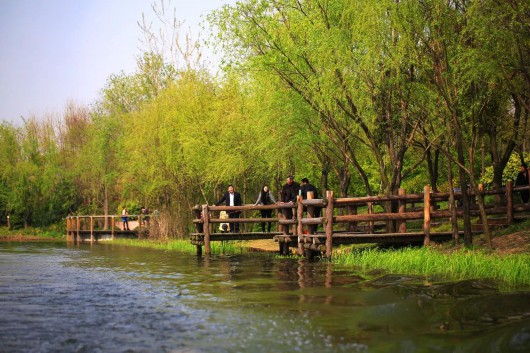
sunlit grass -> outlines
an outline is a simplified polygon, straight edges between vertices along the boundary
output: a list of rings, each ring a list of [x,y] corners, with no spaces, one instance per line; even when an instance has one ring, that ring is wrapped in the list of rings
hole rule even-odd
[[[436,276],[443,278],[455,280],[477,278],[487,278],[500,281],[510,286],[530,286],[530,256],[523,254],[499,256],[482,252],[462,249],[447,254],[431,248],[406,248],[389,250],[369,249],[354,250],[348,253],[340,253],[333,257],[333,262],[340,265],[357,266],[363,269],[382,269],[396,273]]]
[[[186,239],[170,240],[166,242],[160,242],[149,240],[125,239],[116,239],[111,243],[120,245],[150,248],[159,250],[176,251],[191,253],[196,253],[197,249],[196,245],[191,244],[189,240]],[[241,242],[237,241],[225,241],[221,242],[211,242],[211,254],[223,254],[228,255],[239,254],[247,252],[247,248],[243,247]]]
[[[32,227],[16,229],[11,229],[11,230],[6,227],[0,227],[0,237],[21,236],[38,237],[42,238],[59,240],[65,238],[65,232],[61,229],[52,225],[51,227],[41,228],[34,228]]]

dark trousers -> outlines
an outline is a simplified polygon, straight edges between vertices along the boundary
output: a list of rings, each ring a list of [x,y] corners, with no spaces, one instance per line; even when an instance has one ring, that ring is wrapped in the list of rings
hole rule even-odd
[[[530,192],[528,191],[522,191],[520,192],[521,198],[523,203],[528,203],[530,196]]]
[[[233,232],[238,233],[239,231],[239,223],[233,223],[231,222],[229,223],[230,227],[230,231]],[[230,212],[229,211],[228,216],[230,219],[239,218],[240,212],[238,211],[234,211],[236,212]]]
[[[260,210],[261,214],[261,218],[271,218],[272,216],[272,210]],[[262,222],[261,224],[262,232],[265,232],[265,222]],[[272,231],[271,230],[271,222],[268,222],[268,232]]]

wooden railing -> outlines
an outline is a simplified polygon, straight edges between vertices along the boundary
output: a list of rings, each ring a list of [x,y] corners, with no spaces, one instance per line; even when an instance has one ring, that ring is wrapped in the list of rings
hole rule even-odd
[[[450,236],[463,233],[457,229],[453,231],[433,231],[433,221],[437,227],[442,222],[450,223],[452,218],[463,217],[464,210],[455,204],[462,198],[461,192],[455,192],[453,203],[449,202],[450,193],[432,193],[427,185],[422,194],[407,194],[401,189],[398,195],[339,198],[334,198],[332,191],[327,191],[325,199],[313,199],[303,200],[299,197],[298,202],[269,205],[220,206],[198,205],[193,208],[196,231],[190,235],[191,242],[197,246],[197,252],[201,253],[203,244],[207,254],[211,252],[210,241],[242,239],[243,240],[275,238],[280,244],[280,252],[287,253],[290,245],[297,247],[300,254],[305,250],[325,252],[326,257],[331,256],[333,244],[343,244],[365,242],[379,242],[422,241],[426,245],[430,243],[432,237]],[[481,191],[483,196],[496,196],[497,201],[486,204],[486,214],[490,216],[495,215],[505,217],[494,222],[505,224],[514,223],[514,214],[526,213],[530,212],[530,204],[514,204],[514,194],[523,190],[529,190],[528,186],[513,188],[509,181],[506,188],[498,191],[492,190]],[[229,222],[248,224],[266,222],[278,223],[278,232],[268,233],[241,230],[239,233],[220,233],[215,225]],[[266,209],[276,210],[277,218],[249,218],[246,213]],[[220,219],[218,213],[222,211],[240,211],[243,217],[232,219]],[[293,219],[285,219],[281,211],[286,208],[293,209]],[[474,204],[470,210],[470,216],[480,216],[479,208]],[[392,212],[374,212],[378,205]],[[416,222],[416,228],[411,231],[406,223]],[[320,209],[322,216],[315,217],[315,209]],[[477,195],[469,192],[472,201]],[[382,221],[384,232],[375,228],[381,226]],[[480,226],[476,224],[475,231],[480,231]],[[422,229],[417,229],[420,222]],[[321,226],[323,231],[316,231]]]
[[[150,215],[143,215],[127,215],[128,220],[129,230],[122,229],[123,226],[119,226],[122,222],[122,215],[84,215],[68,216],[66,219],[66,228],[67,240],[71,241],[84,239],[84,236],[89,236],[89,241],[95,241],[98,234],[108,234],[114,241],[116,234],[133,234],[137,236],[143,232],[146,228],[150,218]]]

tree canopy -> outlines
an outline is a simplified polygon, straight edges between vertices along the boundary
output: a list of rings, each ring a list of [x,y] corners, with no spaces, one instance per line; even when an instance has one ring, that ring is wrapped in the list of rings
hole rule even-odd
[[[454,175],[460,188],[475,187],[486,180],[491,187],[501,187],[506,179],[514,178],[513,155],[523,161],[529,152],[528,117],[530,110],[530,6],[527,2],[484,0],[379,0],[243,0],[213,12],[207,20],[215,36],[210,40],[224,53],[222,74],[214,75],[191,56],[200,57],[200,45],[188,42],[193,52],[183,53],[184,46],[176,46],[188,63],[182,68],[164,56],[162,48],[154,44],[138,57],[136,73],[110,76],[97,104],[91,108],[68,106],[55,123],[29,119],[20,127],[5,123],[0,126],[0,213],[13,215],[22,224],[44,224],[57,221],[69,213],[115,213],[123,206],[164,210],[174,215],[176,236],[186,235],[191,206],[196,203],[213,203],[230,183],[234,185],[251,204],[264,183],[277,193],[287,175],[310,178],[320,189],[336,189],[341,195],[394,194],[402,187],[418,193],[426,183],[436,190],[448,190],[452,185],[448,177]]]

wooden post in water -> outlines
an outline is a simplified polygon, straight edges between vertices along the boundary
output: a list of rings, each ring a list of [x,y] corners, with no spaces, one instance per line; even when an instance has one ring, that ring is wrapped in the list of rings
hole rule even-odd
[[[115,240],[115,216],[112,216],[111,219],[111,236],[112,240]]]
[[[81,240],[80,235],[81,221],[79,216],[78,215],[76,221],[77,237],[77,241],[79,242]]]
[[[206,204],[202,206],[202,212],[203,222],[204,240],[205,254],[209,255],[211,254],[210,235],[209,216],[208,205]]]
[[[303,199],[301,195],[297,196],[297,227],[298,241],[297,252],[299,256],[303,255],[303,245],[304,237],[302,220],[303,218],[303,206],[302,201]]]
[[[513,224],[514,220],[513,205],[513,185],[511,180],[507,180],[505,189],[506,197],[507,217],[507,221],[509,224]]]
[[[94,217],[92,216],[90,216],[90,241],[93,242],[95,241],[94,234]]]
[[[398,191],[398,195],[402,197],[404,197],[399,199],[398,204],[398,213],[403,214],[407,213],[406,212],[406,201],[404,198],[406,194],[406,190],[403,188],[399,188]],[[398,232],[401,233],[406,233],[407,226],[406,225],[406,220],[402,220],[398,221]]]
[[[71,241],[70,238],[70,230],[69,232],[70,224],[70,219],[68,216],[66,219],[66,237],[67,241]]]
[[[307,206],[307,217],[312,218],[316,217],[315,216],[315,207],[313,206]],[[307,228],[306,234],[316,234],[316,232],[318,225],[308,225]],[[316,253],[312,250],[305,250],[307,251],[303,251],[308,259],[313,259],[315,254]],[[308,191],[307,194],[307,199],[310,200],[314,199],[314,192],[312,191]]]
[[[328,259],[331,258],[332,252],[332,247],[333,225],[333,220],[334,200],[333,191],[329,190],[326,193],[327,202],[326,211],[326,217],[325,215],[326,221],[325,227],[326,237],[326,256]]]
[[[430,186],[424,186],[424,221],[423,225],[424,235],[424,240],[423,245],[427,247],[430,243],[430,233],[431,219],[430,190]]]
[[[194,211],[195,219],[203,219],[202,216],[202,209],[197,205],[198,206],[194,207]],[[199,244],[199,237],[198,235],[195,239],[196,243],[196,254],[199,256],[203,255],[202,254],[202,245]],[[195,223],[196,232],[199,233],[203,233],[203,223]]]

